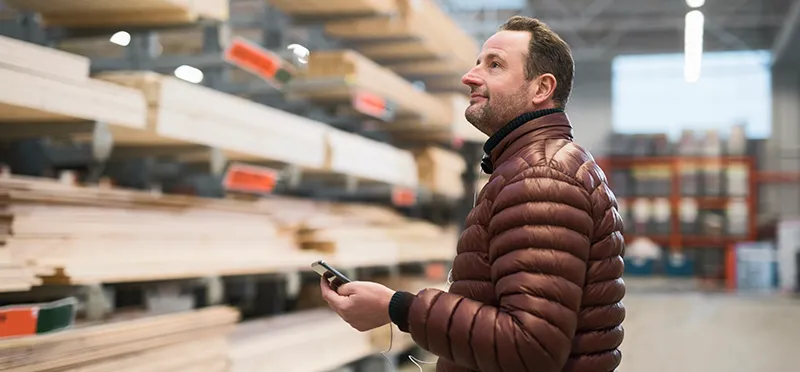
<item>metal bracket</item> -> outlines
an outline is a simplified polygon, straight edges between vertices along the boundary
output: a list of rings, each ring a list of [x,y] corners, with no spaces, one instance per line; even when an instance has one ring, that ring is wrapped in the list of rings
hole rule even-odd
[[[209,276],[202,279],[203,284],[205,285],[206,303],[208,305],[215,305],[223,303],[224,299],[224,295],[225,289],[224,283],[220,276]]]
[[[209,166],[211,175],[219,176],[223,175],[226,169],[228,162],[227,157],[222,149],[218,148],[209,148],[210,155]]]
[[[114,309],[115,297],[115,292],[113,288],[109,287],[105,287],[100,284],[86,285],[82,290],[83,305],[85,316],[87,320],[94,321],[105,319],[108,315],[112,313]]]

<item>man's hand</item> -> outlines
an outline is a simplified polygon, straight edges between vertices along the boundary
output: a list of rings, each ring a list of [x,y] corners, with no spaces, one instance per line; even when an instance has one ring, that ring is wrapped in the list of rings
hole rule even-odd
[[[389,288],[380,284],[371,282],[353,282],[342,285],[337,292],[330,288],[327,280],[322,278],[320,284],[323,297],[330,307],[346,322],[359,331],[364,332],[388,324],[390,320],[388,309],[390,301],[395,292]]]

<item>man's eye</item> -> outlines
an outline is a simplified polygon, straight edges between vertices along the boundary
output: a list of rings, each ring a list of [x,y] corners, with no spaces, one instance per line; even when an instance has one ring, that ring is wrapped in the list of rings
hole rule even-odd
[[[491,62],[490,64],[490,68],[496,68],[501,66],[496,62]]]

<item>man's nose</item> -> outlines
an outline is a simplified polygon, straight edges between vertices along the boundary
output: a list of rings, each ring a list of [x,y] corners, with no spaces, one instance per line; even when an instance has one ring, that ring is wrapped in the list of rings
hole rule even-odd
[[[464,75],[463,75],[461,80],[463,84],[464,84],[471,87],[476,86],[478,86],[482,85],[482,80],[476,73],[475,68],[473,68],[473,69],[469,71]]]

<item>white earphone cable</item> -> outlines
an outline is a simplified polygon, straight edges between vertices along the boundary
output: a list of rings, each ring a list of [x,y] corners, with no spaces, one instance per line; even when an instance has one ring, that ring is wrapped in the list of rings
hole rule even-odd
[[[390,340],[388,349],[385,351],[380,353],[384,358],[390,367],[391,370],[396,372],[396,369],[393,363],[387,354],[391,352],[393,345],[393,332],[394,326],[391,322],[387,325],[390,329]],[[408,358],[414,365],[418,367],[420,372],[423,372],[422,364],[435,364],[438,362],[423,361],[417,358],[412,355],[409,355]]]
[[[390,367],[391,370],[396,372],[396,369],[393,363],[387,354],[391,352],[393,345],[393,332],[394,326],[391,322],[387,325],[390,329],[390,340],[388,349],[385,351],[380,353],[384,358]],[[412,355],[409,355],[408,358],[414,365],[418,367],[420,372],[424,372],[423,369],[422,364],[437,364],[437,362],[423,361],[417,358]],[[452,269],[451,269],[446,280],[448,287],[453,284],[452,277]]]

